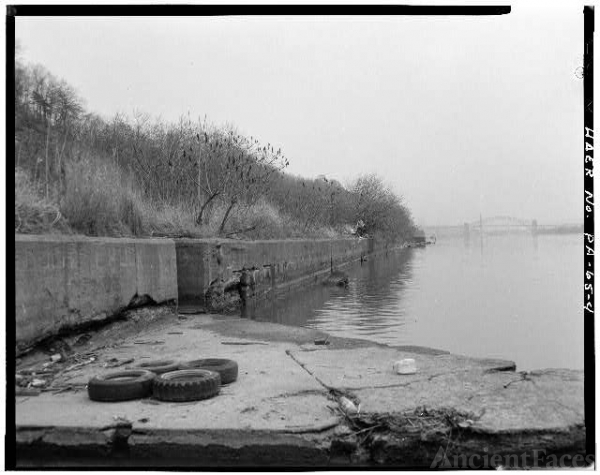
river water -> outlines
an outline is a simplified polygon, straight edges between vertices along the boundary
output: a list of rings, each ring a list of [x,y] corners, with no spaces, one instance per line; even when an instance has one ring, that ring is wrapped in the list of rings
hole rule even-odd
[[[448,350],[453,353],[471,356],[502,358],[516,361],[518,370],[549,368],[583,369],[583,300],[582,277],[583,259],[582,236],[576,235],[514,235],[486,236],[482,242],[478,236],[467,243],[459,236],[438,239],[435,245],[390,253],[347,268],[350,280],[348,288],[332,288],[320,285],[309,286],[263,302],[251,310],[250,317],[259,320],[318,329],[336,336],[360,338],[391,345],[418,345]]]

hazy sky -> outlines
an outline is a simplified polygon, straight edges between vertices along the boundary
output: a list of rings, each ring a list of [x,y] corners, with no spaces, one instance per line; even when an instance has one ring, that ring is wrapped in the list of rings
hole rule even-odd
[[[583,174],[582,170],[583,82],[574,75],[583,55],[583,13],[576,1],[570,6],[529,9],[526,5],[514,6],[511,15],[492,17],[378,17],[70,18],[16,17],[16,35],[23,48],[23,60],[42,64],[74,86],[86,101],[87,109],[108,117],[119,111],[131,115],[135,109],[175,121],[180,115],[205,116],[216,123],[234,123],[240,131],[281,148],[290,160],[289,173],[312,177],[323,174],[344,182],[362,173],[377,172],[402,196],[419,224],[452,224],[497,215],[508,215],[546,223],[582,221]]]

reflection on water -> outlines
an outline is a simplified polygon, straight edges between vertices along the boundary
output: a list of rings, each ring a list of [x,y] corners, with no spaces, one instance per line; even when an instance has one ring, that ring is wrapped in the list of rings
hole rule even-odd
[[[249,311],[249,316],[257,320],[269,321],[284,324],[316,328],[336,335],[366,338],[371,336],[373,340],[397,345],[399,337],[404,333],[400,330],[405,323],[404,319],[403,298],[404,293],[413,291],[411,275],[411,257],[413,253],[409,250],[405,252],[395,252],[377,259],[372,259],[345,269],[349,276],[349,284],[347,288],[318,285],[312,285],[292,290],[273,299],[261,302]]]
[[[350,281],[347,289],[316,285],[292,291],[250,309],[251,318],[319,329],[334,335],[367,339],[391,345],[424,345],[472,356],[507,358],[516,361],[520,370],[551,367],[583,368],[583,315],[581,301],[580,271],[582,267],[581,237],[577,235],[541,236],[500,235],[471,238],[469,243],[461,237],[442,239],[424,249],[410,249],[375,258],[347,269]]]

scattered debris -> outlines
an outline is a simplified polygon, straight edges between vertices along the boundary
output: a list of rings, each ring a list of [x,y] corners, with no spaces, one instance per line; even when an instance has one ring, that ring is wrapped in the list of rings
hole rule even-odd
[[[117,367],[134,362],[134,358],[130,358],[122,360],[120,360],[116,358],[110,358],[103,366],[103,367],[108,368],[113,368]]]
[[[167,332],[167,334],[172,335],[178,334],[182,334],[185,332],[179,331],[174,331],[170,332]]]
[[[50,392],[54,394],[57,394],[69,391],[78,391],[86,388],[86,383],[81,383],[77,384],[73,383],[71,384],[55,386],[50,386],[41,390],[45,392]]]
[[[137,344],[143,344],[154,345],[165,344],[165,341],[161,340],[147,341],[138,340],[140,341],[135,341],[132,343]]]
[[[357,435],[368,431],[369,432],[370,432],[378,428],[383,427],[383,424],[378,424],[373,426],[372,426],[353,432],[353,435]]]
[[[314,344],[317,345],[328,345],[330,344],[329,339],[329,335],[324,339],[318,339],[314,340]]]
[[[138,422],[142,423],[146,423],[149,422],[149,418],[145,418],[147,417],[139,419],[138,418]]]
[[[52,374],[56,372],[56,370],[38,369],[32,368],[34,369],[22,369],[17,371],[17,374],[22,375],[28,375],[32,376],[41,375],[48,375]]]
[[[474,421],[470,419],[467,419],[463,421],[459,421],[457,424],[457,426],[464,429],[464,428],[468,428],[472,426],[474,423]]]
[[[346,415],[358,415],[360,412],[360,404],[356,405],[354,402],[347,398],[343,396],[338,400],[343,411]]]
[[[373,433],[391,432],[405,437],[418,434],[422,441],[433,440],[440,435],[450,438],[453,429],[467,430],[483,415],[484,411],[479,414],[466,413],[450,408],[432,410],[425,407],[418,407],[412,412],[389,414],[364,414],[350,418],[346,413],[347,420],[354,430],[355,435],[361,435],[365,439],[373,437]]]
[[[60,354],[55,354],[51,356],[52,363],[60,361],[62,359],[62,355]]]
[[[340,437],[344,437],[349,436],[353,434],[353,432],[348,426],[344,425],[338,425],[335,430],[334,432],[335,436]]]
[[[61,339],[57,339],[47,344],[41,346],[45,346],[45,351],[49,352],[53,355],[60,354],[62,359],[66,359],[73,351],[70,345],[65,341]]]
[[[15,380],[16,388],[30,389],[31,388],[40,388],[45,386],[49,383],[47,380],[52,378],[55,373],[47,371],[31,370],[21,370],[23,374],[18,371],[15,375]]]
[[[404,375],[408,375],[415,374],[417,371],[416,363],[414,359],[410,358],[407,358],[400,360],[393,363],[393,370],[398,374]]]
[[[268,346],[268,343],[258,342],[221,342],[221,344],[226,345],[263,345]]]
[[[131,421],[124,416],[118,415],[114,415],[113,418],[117,425],[128,425],[128,426],[132,424]]]
[[[81,346],[89,342],[89,341],[92,337],[92,335],[88,333],[86,333],[77,338],[77,339],[73,344],[73,346]]]
[[[92,363],[96,360],[96,357],[90,357],[89,359],[82,362],[71,365],[64,370],[65,372],[72,371],[72,370],[77,369]]]

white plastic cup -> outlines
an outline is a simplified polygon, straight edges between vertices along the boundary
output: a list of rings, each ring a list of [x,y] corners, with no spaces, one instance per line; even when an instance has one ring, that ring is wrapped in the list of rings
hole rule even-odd
[[[415,374],[417,371],[415,359],[409,358],[398,360],[398,361],[394,362],[393,367],[394,371],[398,374],[408,375],[409,374]]]

